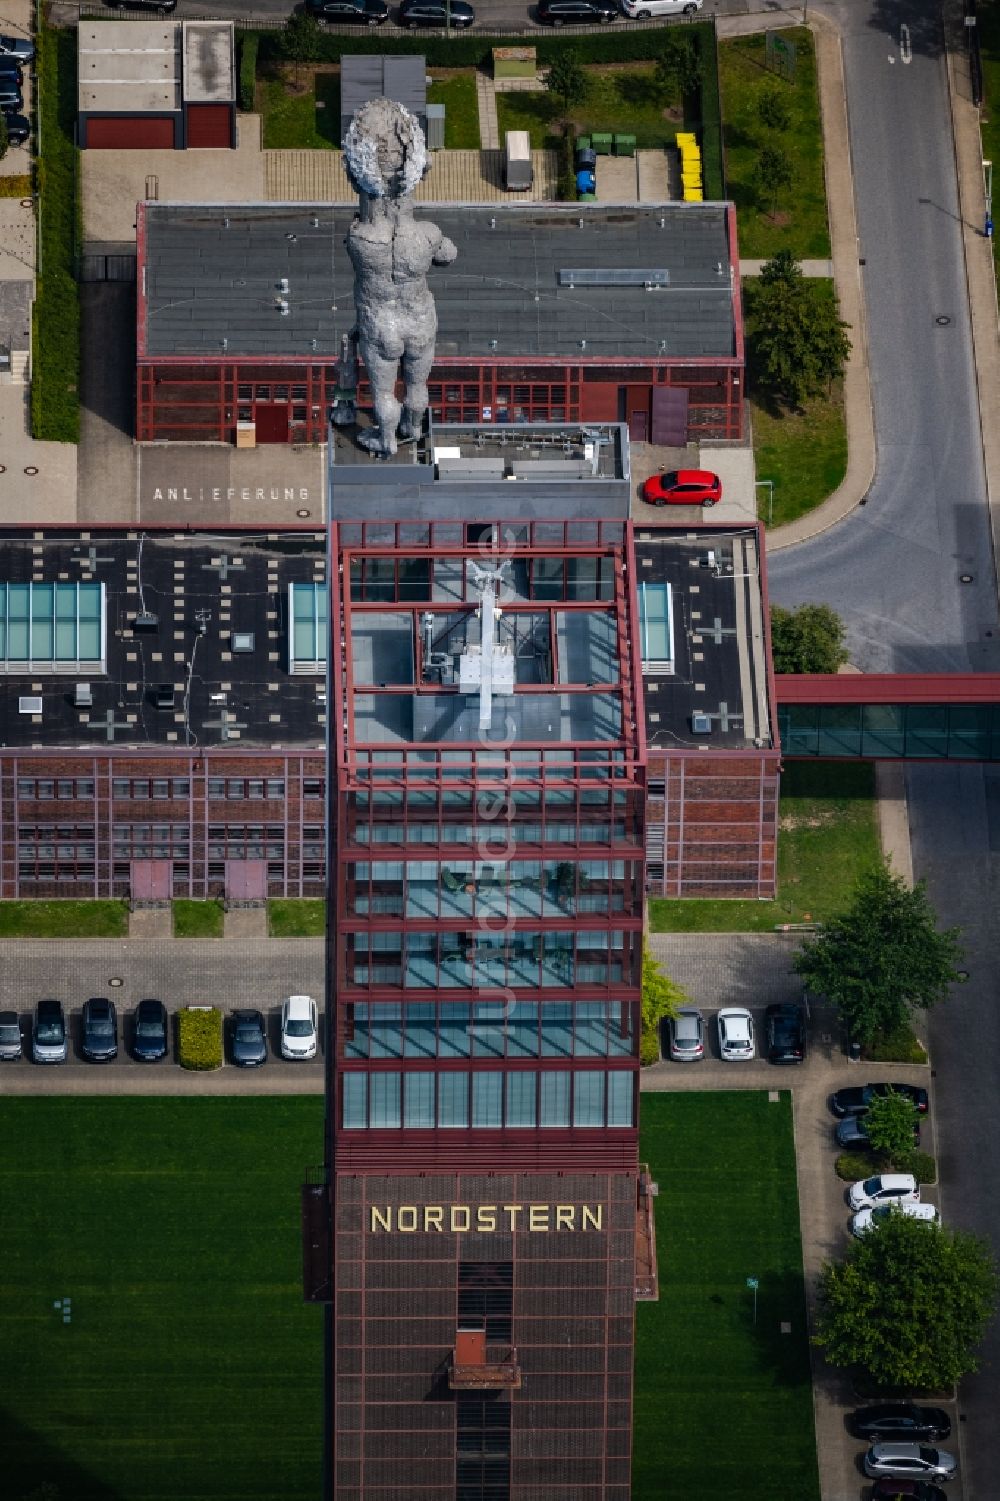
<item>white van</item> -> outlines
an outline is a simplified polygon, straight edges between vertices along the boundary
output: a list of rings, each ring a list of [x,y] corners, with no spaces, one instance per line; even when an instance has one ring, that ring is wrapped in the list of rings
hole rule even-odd
[[[642,19],[680,15],[693,15],[702,8],[704,0],[620,0],[622,13],[629,19]]]

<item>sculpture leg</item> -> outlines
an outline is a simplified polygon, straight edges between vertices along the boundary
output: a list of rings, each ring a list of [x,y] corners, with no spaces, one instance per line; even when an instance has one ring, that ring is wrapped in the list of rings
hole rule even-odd
[[[402,360],[402,371],[404,383],[404,408],[399,430],[401,437],[411,439],[421,436],[423,422],[429,403],[429,396],[427,382],[433,364],[435,351],[434,342],[432,338],[418,345],[408,344]]]
[[[371,451],[388,457],[397,452],[396,434],[400,417],[400,405],[395,396],[398,361],[384,356],[366,347],[362,338],[360,347],[372,392],[375,420],[375,427],[359,435],[359,443]]]

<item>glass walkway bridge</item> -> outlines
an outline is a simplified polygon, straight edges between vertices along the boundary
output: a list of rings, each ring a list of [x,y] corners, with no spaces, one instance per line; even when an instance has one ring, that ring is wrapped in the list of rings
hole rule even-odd
[[[1000,674],[940,674],[914,675],[853,673],[835,675],[776,675],[775,681],[781,749],[784,758],[1000,761]]]

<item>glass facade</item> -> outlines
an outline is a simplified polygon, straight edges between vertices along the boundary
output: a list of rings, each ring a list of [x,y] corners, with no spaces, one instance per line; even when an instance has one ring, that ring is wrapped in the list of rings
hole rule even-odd
[[[634,1002],[599,1000],[541,1001],[519,999],[509,1002],[501,1000],[355,1003],[346,1008],[345,1058],[351,1060],[397,1058],[429,1059],[450,1058],[629,1057],[634,1052],[638,1009]]]
[[[545,1129],[625,1127],[634,1126],[634,1073],[628,1069],[573,1071],[568,1069],[447,1071],[413,1069],[405,1071],[344,1072],[340,1123],[345,1130],[458,1129],[541,1128]]]
[[[326,671],[328,627],[328,589],[325,583],[294,583],[289,583],[289,674],[321,673]]]
[[[925,704],[788,704],[778,706],[779,731],[783,753],[788,757],[914,759],[990,761],[1000,760],[1000,705],[983,705]]]

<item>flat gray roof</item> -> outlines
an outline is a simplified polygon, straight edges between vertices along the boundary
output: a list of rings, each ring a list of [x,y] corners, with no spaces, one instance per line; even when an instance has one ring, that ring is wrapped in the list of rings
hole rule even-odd
[[[430,278],[438,313],[437,359],[453,356],[648,359],[731,358],[735,353],[734,289],[731,283],[726,204],[650,206],[527,204],[421,204],[417,216],[434,221],[459,249],[453,265],[433,269]],[[151,203],[145,206],[145,300],[139,292],[139,355],[216,354],[338,356],[341,336],[354,328],[353,272],[343,243],[356,209],[351,205],[194,205]],[[287,313],[280,311],[280,279],[288,278]]]
[[[127,113],[177,111],[181,103],[181,68],[179,42],[180,28],[169,20],[145,21],[99,21],[81,21],[78,33],[78,108],[80,113]]]
[[[423,122],[426,111],[426,90],[427,84],[426,61],[423,56],[397,55],[344,54],[341,59],[340,74],[340,100],[342,135],[357,110],[374,98],[385,97],[403,105]]]
[[[184,67],[183,92],[185,101],[191,103],[229,103],[235,99],[234,47],[234,29],[232,21],[185,21],[182,26]]]

